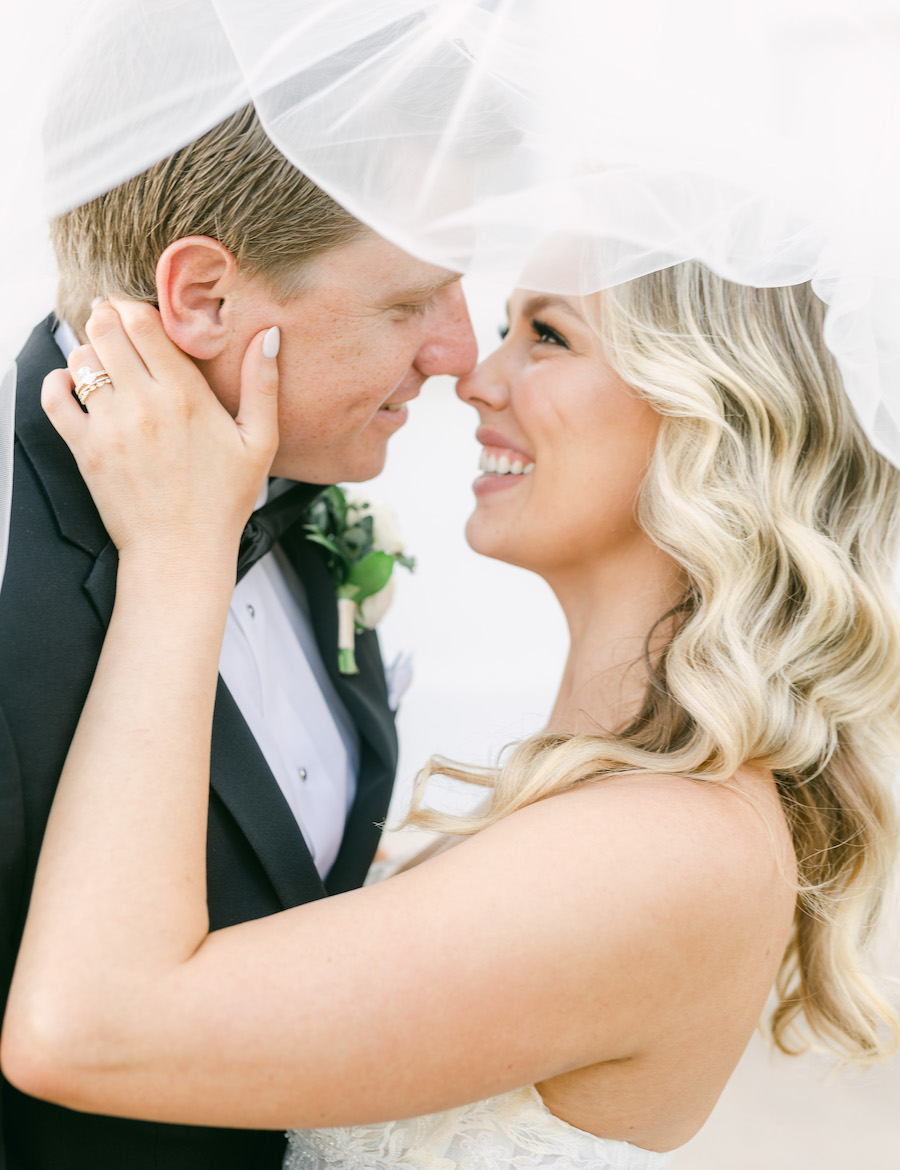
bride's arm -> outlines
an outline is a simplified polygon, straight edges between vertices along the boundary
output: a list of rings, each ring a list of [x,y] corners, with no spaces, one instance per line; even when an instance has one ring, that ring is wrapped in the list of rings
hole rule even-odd
[[[739,843],[721,874],[719,806],[686,781],[652,789],[622,780],[534,805],[457,847],[383,884],[210,934],[206,914],[205,853],[210,737],[219,648],[232,586],[238,536],[273,450],[275,370],[257,337],[248,355],[238,426],[217,407],[199,376],[176,396],[159,385],[185,373],[140,309],[122,308],[144,361],[128,357],[125,336],[105,310],[91,336],[120,389],[93,393],[90,416],[81,416],[61,382],[49,393],[50,414],[75,451],[121,554],[115,609],[92,689],[69,754],[48,828],[3,1036],[3,1069],[23,1090],[80,1109],[178,1122],[274,1128],[346,1123],[423,1113],[497,1093],[601,1060],[633,1057],[676,1009],[689,1028],[693,990],[737,960],[738,937],[725,946],[718,934],[723,922],[740,918]],[[129,460],[103,457],[127,445]]]

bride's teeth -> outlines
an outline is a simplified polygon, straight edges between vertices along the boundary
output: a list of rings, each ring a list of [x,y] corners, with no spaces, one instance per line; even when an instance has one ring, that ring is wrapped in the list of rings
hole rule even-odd
[[[522,458],[517,457],[515,452],[502,452],[498,454],[483,448],[479,460],[479,469],[482,474],[493,475],[519,475],[530,474],[533,470],[535,465],[533,462],[525,464]]]

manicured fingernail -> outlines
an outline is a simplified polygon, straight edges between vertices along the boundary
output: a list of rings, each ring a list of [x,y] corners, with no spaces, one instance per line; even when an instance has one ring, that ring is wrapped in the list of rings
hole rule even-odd
[[[272,360],[276,358],[279,352],[280,346],[280,328],[276,326],[270,329],[266,334],[264,340],[262,350],[264,358]]]
[[[93,299],[91,303],[91,310],[95,309],[98,305],[102,303],[104,299],[101,295]]]

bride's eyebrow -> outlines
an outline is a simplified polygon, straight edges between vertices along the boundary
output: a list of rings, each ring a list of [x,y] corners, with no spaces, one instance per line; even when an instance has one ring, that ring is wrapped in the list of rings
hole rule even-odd
[[[584,324],[584,318],[567,298],[550,294],[542,294],[530,298],[523,304],[520,311],[523,316],[530,317],[535,315],[548,308],[556,308]],[[506,307],[508,318],[510,311],[510,301]]]

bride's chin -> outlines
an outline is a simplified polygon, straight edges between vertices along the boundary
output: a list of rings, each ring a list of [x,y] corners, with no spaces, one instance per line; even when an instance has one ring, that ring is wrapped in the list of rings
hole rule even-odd
[[[472,550],[481,555],[492,556],[492,547],[495,542],[483,521],[476,508],[466,523],[464,533],[466,541]]]
[[[516,537],[516,533],[479,514],[477,507],[466,524],[465,533],[466,540],[472,550],[481,555],[516,565],[520,563],[515,553],[521,543]]]

